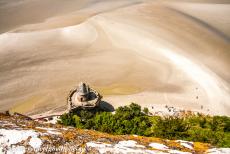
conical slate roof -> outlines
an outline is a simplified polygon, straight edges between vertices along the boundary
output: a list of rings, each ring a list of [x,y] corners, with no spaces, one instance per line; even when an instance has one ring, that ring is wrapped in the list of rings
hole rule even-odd
[[[85,83],[81,82],[79,85],[78,92],[79,95],[85,95],[89,93],[89,89],[87,85]]]

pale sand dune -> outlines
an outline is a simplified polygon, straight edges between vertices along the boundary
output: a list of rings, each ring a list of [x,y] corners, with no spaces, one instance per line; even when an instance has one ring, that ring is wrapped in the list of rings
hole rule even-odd
[[[81,23],[87,18],[99,13],[114,10],[114,9],[138,3],[140,3],[145,0],[115,0],[117,1],[109,0],[103,0],[99,1],[95,0],[70,0],[66,1],[60,0],[48,0],[44,1],[34,0],[18,0],[20,1],[12,0],[0,0],[0,33],[11,31],[24,31],[43,30],[62,27],[75,25]]]
[[[230,8],[229,10],[230,4],[209,4],[203,3],[205,4],[195,3],[185,3],[181,2],[179,3],[167,3],[169,7],[176,9],[174,10],[182,13],[186,16],[189,17],[196,19],[196,21],[202,24],[208,28],[211,28],[213,32],[217,33],[222,36],[229,41],[230,41],[230,27],[229,29],[230,21],[229,15],[230,13]]]
[[[126,1],[117,2],[87,1],[83,9],[68,10],[66,6],[65,13],[56,14],[51,17],[44,17],[44,21],[37,23],[16,24],[9,32],[0,35],[0,89],[1,111],[10,109],[16,111],[27,113],[41,110],[48,110],[54,107],[63,106],[66,102],[66,97],[70,89],[81,81],[86,81],[105,95],[104,100],[110,102],[116,107],[132,102],[136,102],[145,106],[154,106],[154,104],[170,105],[191,110],[200,110],[202,105],[205,113],[230,115],[230,94],[229,89],[230,75],[229,71],[230,61],[229,29],[230,25],[227,21],[222,25],[224,19],[228,19],[230,14],[224,14],[230,10],[227,4],[218,5],[214,4],[188,3],[161,1]],[[205,16],[199,15],[196,8],[204,8],[203,10],[199,9]],[[218,12],[213,16],[213,4]],[[182,9],[183,4],[187,9]],[[209,14],[213,18],[208,18]]]
[[[84,7],[86,4],[87,0],[81,1],[83,0],[71,0],[67,1],[57,0],[47,0],[43,1],[37,0],[0,0],[0,33],[2,33],[26,24],[30,24],[35,23],[42,22],[48,18],[78,10],[80,8]]]

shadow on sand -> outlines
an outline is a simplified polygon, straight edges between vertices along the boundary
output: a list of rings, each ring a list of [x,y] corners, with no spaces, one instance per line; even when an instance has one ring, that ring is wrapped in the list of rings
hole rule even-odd
[[[100,104],[100,106],[99,107],[105,111],[110,112],[111,112],[115,111],[114,107],[112,105],[105,101],[101,101]]]

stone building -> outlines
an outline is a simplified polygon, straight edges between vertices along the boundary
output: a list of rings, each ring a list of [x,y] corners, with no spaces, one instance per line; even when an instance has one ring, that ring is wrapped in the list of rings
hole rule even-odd
[[[102,96],[95,90],[91,88],[85,83],[81,82],[75,89],[71,90],[68,96],[67,101],[67,110],[70,111],[75,108],[79,107],[86,108],[94,108],[98,106],[99,106]]]
[[[77,93],[77,97],[78,101],[82,102],[87,101],[88,101],[90,93],[90,91],[89,86],[82,82],[81,82],[78,87]]]

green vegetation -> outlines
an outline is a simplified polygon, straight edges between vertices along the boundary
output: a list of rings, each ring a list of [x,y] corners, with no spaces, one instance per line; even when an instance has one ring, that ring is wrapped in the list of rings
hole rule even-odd
[[[147,108],[142,109],[139,105],[133,103],[128,106],[119,107],[114,114],[110,112],[108,112],[97,110],[97,112],[93,111],[83,110],[62,115],[60,123],[64,125],[68,125],[73,126],[79,128],[87,129],[91,129],[108,133],[115,134],[135,134],[145,136],[149,136],[165,138],[170,139],[178,139],[210,143],[217,146],[222,147],[230,147],[230,118],[226,116],[207,116],[199,114],[197,115],[192,115],[184,117],[168,116],[164,117],[156,116],[148,116],[149,112]]]

